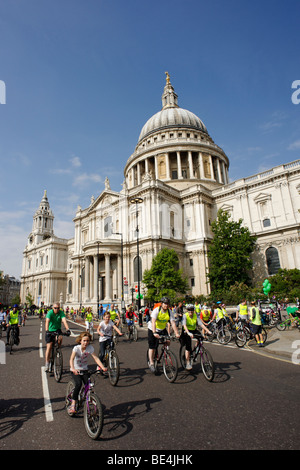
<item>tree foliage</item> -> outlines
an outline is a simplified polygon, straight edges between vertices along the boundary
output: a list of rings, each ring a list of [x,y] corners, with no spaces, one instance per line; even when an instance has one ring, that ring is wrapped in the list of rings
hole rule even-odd
[[[242,218],[237,222],[230,220],[230,216],[226,211],[218,210],[217,219],[212,224],[212,231],[214,235],[208,254],[210,265],[208,277],[211,287],[212,294],[219,295],[223,292],[230,289],[231,286],[237,283],[240,284],[250,285],[249,271],[252,269],[252,262],[251,255],[254,250],[256,242],[256,237],[251,236],[249,229],[242,226]]]
[[[279,269],[278,273],[268,278],[271,284],[271,289],[270,294],[276,296],[276,298],[283,298],[287,297],[296,298],[300,298],[300,269]]]
[[[188,289],[188,284],[187,280],[183,275],[182,270],[178,268],[179,266],[179,259],[177,254],[174,249],[163,248],[153,259],[151,267],[149,270],[145,270],[143,277],[143,282],[147,288],[147,292],[146,297],[151,301],[160,301],[161,297],[168,296],[172,302],[180,294],[185,294]]]

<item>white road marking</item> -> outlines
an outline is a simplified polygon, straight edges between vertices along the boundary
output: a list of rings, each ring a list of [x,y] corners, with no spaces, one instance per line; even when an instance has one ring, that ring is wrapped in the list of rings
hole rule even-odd
[[[49,391],[48,385],[47,376],[44,365],[42,368],[41,366],[42,382],[44,399],[45,409],[45,413],[46,421],[48,422],[53,421],[53,417],[52,408]]]

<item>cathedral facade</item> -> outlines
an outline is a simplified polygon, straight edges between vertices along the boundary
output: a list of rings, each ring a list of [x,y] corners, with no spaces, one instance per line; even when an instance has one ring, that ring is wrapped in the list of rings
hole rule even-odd
[[[36,304],[43,302],[48,305],[59,300],[66,306],[77,308],[81,305],[90,306],[96,311],[98,303],[130,303],[138,284],[141,294],[147,293],[142,283],[143,271],[150,268],[154,256],[164,247],[173,248],[179,256],[180,265],[188,279],[191,295],[206,295],[210,292],[206,275],[210,267],[207,252],[212,239],[211,224],[220,208],[229,212],[233,220],[243,219],[243,223],[257,238],[253,274],[256,278],[263,278],[277,272],[279,268],[299,268],[300,262],[300,160],[279,166],[258,174],[229,183],[229,159],[222,149],[213,141],[204,124],[195,114],[178,106],[178,98],[167,74],[166,82],[162,96],[162,109],[148,120],[142,128],[134,153],[128,159],[125,166],[123,188],[120,192],[112,191],[107,178],[102,193],[96,198],[92,197],[89,207],[83,209],[79,206],[74,218],[74,238],[68,240],[55,237],[53,229],[53,215],[45,192],[39,208],[34,216],[33,228],[24,253],[22,275],[21,301],[25,302],[26,294],[31,293]]]

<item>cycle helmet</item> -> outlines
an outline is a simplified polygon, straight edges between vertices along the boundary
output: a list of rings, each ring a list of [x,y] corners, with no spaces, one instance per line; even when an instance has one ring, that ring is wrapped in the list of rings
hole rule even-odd
[[[188,304],[187,306],[186,304],[186,309],[189,311],[194,310],[194,305],[192,304]]]
[[[161,303],[170,304],[170,302],[169,298],[165,297],[162,297],[161,299]]]

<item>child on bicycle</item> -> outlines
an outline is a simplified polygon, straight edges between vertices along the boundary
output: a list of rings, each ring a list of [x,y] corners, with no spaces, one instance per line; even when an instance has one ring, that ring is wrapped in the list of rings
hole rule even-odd
[[[182,332],[180,338],[181,343],[185,345],[186,349],[186,369],[191,371],[192,367],[190,360],[190,354],[192,350],[192,341],[191,341],[193,337],[201,336],[201,332],[197,330],[197,326],[200,326],[208,335],[212,334],[206,326],[202,322],[194,311],[194,305],[190,304],[186,306],[187,312],[183,316],[182,323],[183,327]]]
[[[100,345],[99,356],[100,361],[104,360],[106,346],[112,341],[113,331],[114,328],[120,336],[123,336],[121,332],[112,320],[111,320],[109,312],[105,312],[103,319],[104,320],[100,323],[98,327],[97,332],[99,335],[99,341]]]
[[[100,369],[106,371],[107,369],[102,363],[94,352],[94,347],[90,344],[91,336],[89,332],[82,332],[76,339],[77,345],[73,348],[70,359],[70,371],[72,371],[74,384],[75,386],[72,397],[72,402],[68,410],[70,414],[76,413],[76,404],[78,400],[78,396],[82,385],[82,383],[86,384],[88,380],[88,357],[91,356],[97,364]]]

